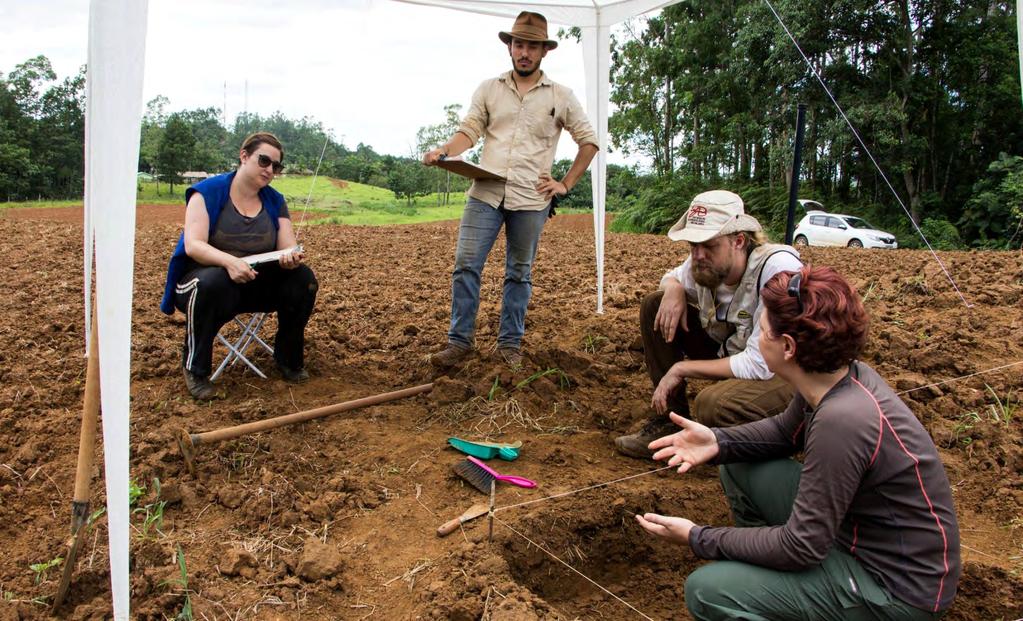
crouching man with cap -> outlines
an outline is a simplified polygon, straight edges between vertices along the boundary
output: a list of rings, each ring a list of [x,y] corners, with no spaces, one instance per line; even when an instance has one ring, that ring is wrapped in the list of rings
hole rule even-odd
[[[727,427],[771,416],[782,412],[792,398],[792,389],[769,371],[758,346],[759,318],[763,310],[760,298],[761,287],[777,272],[799,270],[802,266],[797,252],[789,246],[767,243],[758,220],[745,213],[742,199],[730,191],[716,190],[696,195],[687,211],[668,233],[670,240],[688,242],[690,254],[681,265],[663,275],[659,290],[643,298],[640,319],[646,364],[655,389],[651,403],[655,413],[636,433],[616,438],[616,450],[629,457],[650,458],[653,452],[648,447],[649,442],[678,430],[667,416],[671,411],[711,427]],[[721,380],[699,392],[691,410],[686,395],[686,380],[691,379]]]
[[[518,16],[510,32],[499,32],[499,38],[507,47],[513,70],[483,82],[473,95],[470,108],[455,134],[443,145],[424,154],[423,164],[434,165],[441,158],[459,155],[484,138],[480,165],[504,179],[474,180],[461,221],[452,278],[451,314],[447,348],[430,356],[431,364],[444,368],[462,363],[473,351],[476,319],[480,300],[481,271],[503,225],[506,239],[506,261],[497,349],[504,361],[514,369],[520,365],[526,311],[531,295],[531,271],[543,227],[551,211],[552,198],[565,195],[581,177],[598,149],[597,137],[572,91],[550,79],[540,68],[542,59],[558,44],[547,36],[547,20],[540,14],[524,11]],[[579,147],[573,164],[561,180],[554,179],[550,173],[562,129],[567,130]]]

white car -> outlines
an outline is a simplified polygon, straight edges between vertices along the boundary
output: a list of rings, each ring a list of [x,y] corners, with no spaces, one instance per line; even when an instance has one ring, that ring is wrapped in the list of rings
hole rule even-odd
[[[855,216],[839,214],[832,214],[817,210],[809,210],[794,230],[793,239],[795,245],[824,246],[846,246],[856,248],[881,248],[894,249],[898,247],[896,238],[893,234],[879,230],[861,218]]]

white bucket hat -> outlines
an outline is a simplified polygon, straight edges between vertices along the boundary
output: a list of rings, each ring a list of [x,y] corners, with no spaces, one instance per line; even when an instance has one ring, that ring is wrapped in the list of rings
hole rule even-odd
[[[720,236],[740,232],[758,232],[763,229],[756,219],[745,213],[742,199],[735,193],[723,190],[714,190],[699,194],[693,199],[687,212],[672,226],[667,235],[671,240],[701,243]]]

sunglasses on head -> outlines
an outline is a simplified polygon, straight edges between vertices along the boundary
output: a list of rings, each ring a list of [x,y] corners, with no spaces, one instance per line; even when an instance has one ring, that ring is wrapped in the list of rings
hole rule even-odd
[[[802,272],[796,272],[791,277],[787,287],[787,295],[796,299],[797,303],[798,313],[803,314],[804,310],[801,295],[801,288]]]
[[[265,168],[272,165],[272,169],[275,174],[277,174],[281,172],[283,168],[282,162],[273,160],[267,155],[263,154],[258,155],[257,163],[260,168]]]

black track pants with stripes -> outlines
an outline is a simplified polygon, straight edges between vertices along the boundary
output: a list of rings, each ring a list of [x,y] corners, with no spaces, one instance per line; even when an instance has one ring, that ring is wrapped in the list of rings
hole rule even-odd
[[[304,330],[314,307],[318,284],[312,270],[305,264],[291,270],[282,269],[277,263],[266,263],[255,268],[259,275],[252,282],[241,284],[233,282],[224,268],[211,266],[197,266],[187,272],[177,285],[175,299],[176,308],[186,314],[187,320],[183,354],[183,366],[196,375],[209,376],[212,369],[213,342],[220,328],[239,313],[256,312],[277,312],[278,329],[274,342],[274,356],[277,362],[293,369],[301,369],[304,365]]]

